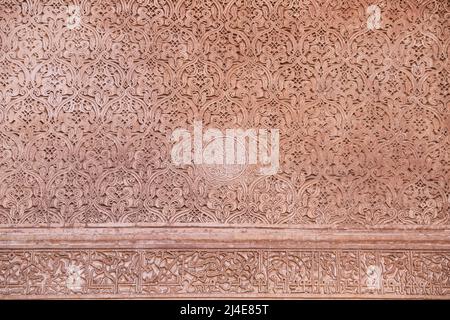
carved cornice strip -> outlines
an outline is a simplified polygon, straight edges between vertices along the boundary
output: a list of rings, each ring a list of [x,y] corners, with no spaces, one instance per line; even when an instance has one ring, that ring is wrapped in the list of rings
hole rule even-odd
[[[123,248],[132,247],[147,248],[151,247],[170,248],[224,248],[288,248],[297,248],[301,247],[330,249],[335,248],[345,249],[354,248],[363,248],[370,249],[377,248],[410,249],[450,249],[450,229],[432,230],[382,230],[351,230],[319,228],[312,229],[284,228],[234,228],[218,227],[214,228],[198,227],[169,227],[151,228],[59,228],[49,230],[45,228],[25,228],[7,229],[0,231],[0,248],[87,248],[106,247]]]

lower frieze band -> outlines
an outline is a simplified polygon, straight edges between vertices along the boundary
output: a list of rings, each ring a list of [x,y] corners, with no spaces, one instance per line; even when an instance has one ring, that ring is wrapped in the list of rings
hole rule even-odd
[[[414,250],[305,249],[294,250],[290,249],[207,249],[197,250],[175,249],[116,249],[112,248],[96,249],[22,249],[0,250],[0,298],[15,298],[203,298],[306,298],[325,297],[368,298],[433,297],[450,298],[450,251]]]

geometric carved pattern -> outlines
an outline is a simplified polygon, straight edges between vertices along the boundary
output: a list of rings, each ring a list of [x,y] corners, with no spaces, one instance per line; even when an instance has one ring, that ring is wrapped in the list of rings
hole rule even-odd
[[[0,0],[0,298],[85,297],[387,297],[450,297],[450,2],[446,0],[340,0],[73,0]],[[276,175],[262,177],[247,167],[240,173],[194,165],[176,166],[171,162],[171,133],[178,128],[191,129],[195,121],[202,121],[204,128],[280,129],[280,167]],[[230,234],[238,228],[282,238],[283,232],[315,233],[318,241],[331,230],[338,235],[319,248],[310,238],[287,244],[244,238],[248,233]],[[217,237],[219,227],[226,230],[211,248],[202,246],[203,237],[185,244],[175,231],[154,245],[161,226],[169,231],[187,227],[195,236],[200,228],[208,228],[209,240]],[[98,243],[97,233],[80,246],[77,236],[96,228],[115,231],[110,243]],[[366,8],[375,3],[381,10],[381,28],[368,30]],[[80,7],[81,26],[68,29],[67,4]],[[368,287],[367,272],[373,268],[381,271],[379,288]],[[344,237],[355,230],[363,231],[361,248]],[[414,230],[426,243],[402,235]],[[376,232],[386,240],[382,246],[374,240]],[[125,233],[132,234],[123,244],[118,240]]]
[[[69,250],[0,250],[0,294],[9,297],[19,296],[58,297],[169,297],[266,297],[270,296],[311,297],[323,295],[341,297],[351,296],[370,297],[445,297],[450,295],[450,252],[390,250],[205,250],[175,250],[97,249],[93,250],[73,249]],[[380,287],[372,288],[367,281],[368,265],[377,265],[383,270]],[[75,265],[81,280],[78,287],[71,287],[67,280]]]
[[[236,1],[164,0],[84,1],[80,2],[81,27],[72,29],[66,28],[67,7],[58,1],[27,2],[7,0],[0,21],[0,83],[0,224],[7,226],[64,226],[106,223],[110,225],[169,223],[219,224],[361,226],[449,225],[450,138],[449,71],[450,6],[448,1],[387,1],[380,3],[383,24],[376,30],[367,30],[366,1],[344,1],[339,3],[315,1]],[[196,166],[174,166],[170,160],[170,135],[176,127],[189,128],[195,120],[202,120],[204,125],[219,128],[280,128],[280,169],[277,175],[269,177],[248,173],[237,179],[208,175]]]

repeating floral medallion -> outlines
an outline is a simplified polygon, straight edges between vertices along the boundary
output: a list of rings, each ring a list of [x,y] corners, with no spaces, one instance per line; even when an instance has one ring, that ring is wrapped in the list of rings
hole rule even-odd
[[[8,231],[25,228],[81,230],[99,226],[123,229],[138,227],[202,227],[305,228],[341,230],[365,229],[420,230],[450,230],[450,2],[446,0],[332,0],[0,0],[0,228]],[[120,295],[153,296],[199,295],[302,296],[308,295],[373,296],[450,296],[449,253],[414,250],[278,250],[184,251],[175,246],[173,250],[123,250],[86,248],[49,250],[0,248],[0,296]],[[279,168],[275,175],[263,176],[251,165],[175,165],[171,159],[173,131],[180,127],[189,130],[200,120],[205,129],[278,129],[280,137]],[[378,265],[383,274],[382,285],[373,291],[364,285],[366,268]],[[379,17],[371,16],[367,8],[375,4]]]

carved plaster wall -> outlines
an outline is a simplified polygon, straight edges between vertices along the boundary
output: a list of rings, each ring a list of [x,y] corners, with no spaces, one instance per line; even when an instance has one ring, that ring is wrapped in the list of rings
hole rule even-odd
[[[88,0],[84,1],[0,0],[0,298],[254,297],[450,298],[450,102],[449,98],[450,0],[335,0]],[[253,165],[175,165],[171,158],[171,133],[178,128],[191,128],[195,121],[202,121],[204,128],[280,129],[280,167],[276,175],[261,175]]]

